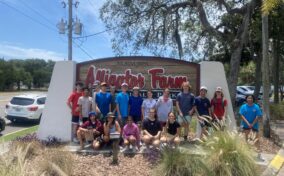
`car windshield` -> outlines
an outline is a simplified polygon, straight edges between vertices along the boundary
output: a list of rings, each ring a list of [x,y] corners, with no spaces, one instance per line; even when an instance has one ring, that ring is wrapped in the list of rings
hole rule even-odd
[[[27,105],[30,105],[34,103],[34,99],[24,98],[17,97],[13,97],[10,103],[14,105],[25,105],[23,106]]]

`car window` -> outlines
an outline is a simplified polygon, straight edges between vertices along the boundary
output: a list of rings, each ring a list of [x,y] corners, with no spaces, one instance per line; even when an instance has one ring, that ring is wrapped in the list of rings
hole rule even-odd
[[[10,103],[14,105],[24,105],[22,106],[30,105],[34,103],[34,99],[27,98],[13,97]]]
[[[46,98],[47,97],[42,97],[44,98],[40,98],[37,100],[37,104],[41,105],[45,104]]]

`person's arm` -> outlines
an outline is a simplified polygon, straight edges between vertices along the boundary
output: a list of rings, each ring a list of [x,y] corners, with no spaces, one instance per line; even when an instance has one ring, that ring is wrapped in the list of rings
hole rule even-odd
[[[73,94],[71,94],[67,101],[67,105],[70,109],[72,114],[72,109],[73,103],[72,105]]]
[[[135,134],[136,142],[138,149],[140,146],[140,132],[138,127],[137,125],[135,129]]]
[[[141,111],[141,120],[142,122],[145,118],[144,114],[145,112],[144,107],[145,109],[145,101],[142,102]]]
[[[105,123],[104,122],[104,127],[103,131],[104,129],[104,134],[105,136],[109,136],[109,124]]]
[[[118,120],[121,121],[122,119],[122,118],[119,105],[119,94],[116,98],[116,109],[118,117]]]
[[[177,99],[176,101],[176,107],[178,112],[180,116],[183,116],[183,114],[181,110],[179,105],[179,101]]]
[[[195,110],[196,109],[192,108],[189,112],[189,115],[192,116]],[[192,98],[192,102],[191,100],[192,107],[194,106],[195,100],[193,96]]]
[[[128,130],[125,125],[122,129],[122,136],[124,139],[127,138],[126,131]]]
[[[162,131],[158,131],[158,132],[154,137],[155,139],[159,139]]]
[[[252,126],[251,125],[243,115],[241,115],[241,119],[251,128]]]
[[[239,115],[240,113],[241,118],[249,127],[250,129],[251,127],[251,125],[247,120],[244,115],[243,115],[245,110],[243,109],[245,109],[245,105],[241,106],[241,107],[239,111]]]
[[[81,120],[83,116],[82,115],[82,103],[80,98],[78,99],[79,113],[79,117]]]
[[[118,133],[121,133],[121,129],[119,123],[116,121],[115,120],[116,129]]]
[[[224,101],[224,113],[223,118],[224,120],[227,115],[227,103],[228,105],[226,98]]]

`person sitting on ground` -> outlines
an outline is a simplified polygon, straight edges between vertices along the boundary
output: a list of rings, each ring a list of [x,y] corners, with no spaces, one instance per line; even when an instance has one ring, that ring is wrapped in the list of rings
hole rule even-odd
[[[218,122],[225,119],[227,112],[227,104],[228,104],[226,99],[224,98],[224,94],[221,87],[217,87],[213,97],[211,101],[211,105],[212,111],[213,121]]]
[[[158,121],[155,113],[156,113],[155,109],[150,109],[148,118],[144,119],[142,126],[143,134],[142,141],[146,144],[147,150],[151,144],[152,145],[155,147],[159,147],[160,141],[160,137],[162,129],[161,123]]]
[[[122,134],[124,141],[124,145],[126,146],[126,150],[130,149],[130,148],[134,147],[134,150],[139,150],[140,146],[140,131],[138,127],[134,122],[133,124],[133,118],[132,116],[128,116],[127,123],[124,127],[123,130]]]
[[[208,132],[208,128],[211,127],[210,123],[212,119],[209,119],[204,116],[210,116],[211,118],[211,111],[210,106],[211,108],[210,101],[206,96],[207,92],[207,87],[203,86],[200,89],[200,94],[199,96],[195,98],[194,107],[196,114],[197,112],[197,117],[199,121],[199,123],[202,129],[201,136],[206,134],[206,136]]]
[[[173,145],[178,146],[180,142],[180,124],[176,121],[176,117],[173,111],[168,114],[168,119],[166,123],[166,125],[163,131],[164,131],[162,137],[161,136],[161,141],[162,143],[175,144]]]
[[[98,118],[97,117],[95,112],[90,112],[89,115],[89,120],[84,123],[78,128],[77,132],[77,136],[79,140],[81,148],[82,150],[84,147],[84,142],[85,140],[89,142],[89,143],[91,142],[102,134],[102,125]],[[96,143],[94,142],[93,146],[96,148],[98,147]]]
[[[112,144],[113,156],[113,160],[111,164],[117,164],[118,162],[118,156],[119,144],[118,146],[120,139],[121,129],[119,124],[118,121],[115,120],[115,115],[111,112],[110,111],[107,115],[107,118],[105,123],[104,124],[104,132],[103,141],[106,143]]]

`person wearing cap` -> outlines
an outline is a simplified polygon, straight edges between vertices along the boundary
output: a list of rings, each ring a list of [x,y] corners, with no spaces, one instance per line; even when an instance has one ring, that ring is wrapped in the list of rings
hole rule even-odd
[[[94,141],[93,145],[95,149],[99,147],[99,144],[95,141],[93,140],[95,139],[101,135],[103,131],[103,127],[101,123],[97,117],[95,112],[90,112],[89,115],[89,119],[78,128],[77,133],[77,134],[80,144],[82,150],[84,147],[84,143],[85,139],[89,143]]]
[[[110,111],[107,115],[107,118],[105,123],[104,124],[104,134],[103,139],[105,143],[110,143],[112,144],[113,154],[113,160],[111,164],[117,164],[118,162],[118,153],[119,147],[118,145],[120,140],[121,129],[119,124],[115,119],[115,115],[111,112]],[[111,137],[113,136],[118,136],[115,138]]]
[[[193,93],[191,93],[191,86],[188,81],[182,83],[182,91],[177,95],[176,102],[176,106],[178,113],[178,121],[180,124],[184,129],[184,133],[183,138],[184,136],[184,141],[186,141],[188,137],[189,130],[189,126],[191,121],[194,110],[194,102],[195,98]]]
[[[143,102],[143,98],[139,95],[139,87],[135,87],[133,88],[133,92],[132,96],[129,97],[129,115],[132,116],[134,123],[141,125],[141,119],[142,121],[141,114],[141,107]]]
[[[228,104],[226,99],[225,98],[221,87],[217,87],[213,97],[211,100],[211,105],[213,121],[217,121],[217,122],[221,120],[225,120],[226,113],[227,109],[227,104]]]
[[[209,122],[210,122],[210,119],[205,118],[209,116],[211,117],[211,108],[210,100],[206,97],[207,91],[208,90],[207,87],[203,86],[200,88],[200,94],[199,96],[195,98],[194,107],[196,114],[197,112],[197,117],[199,121],[200,125],[202,129],[202,133],[200,134],[206,134],[206,132],[207,128],[211,126]]]
[[[100,92],[101,91],[100,88],[100,81],[96,80],[93,85],[91,94],[93,99],[92,100],[93,104],[92,102],[92,110],[96,112],[98,112],[97,106],[96,103],[96,94]],[[100,114],[98,113],[97,115],[99,116]]]
[[[173,111],[173,102],[171,98],[170,97],[170,91],[167,87],[163,92],[163,95],[159,97],[156,104],[157,114],[158,119],[161,123],[162,127],[164,127],[168,118],[168,114]]]
[[[78,103],[78,99],[83,95],[82,91],[83,83],[81,82],[76,82],[75,87],[76,87],[74,91],[72,92],[67,101],[67,106],[70,108],[72,117],[72,141],[74,142],[78,142],[77,138],[76,137],[76,131],[78,127],[79,123],[79,117],[80,113]]]
[[[79,116],[80,118],[80,122],[84,122],[83,123],[87,121],[89,116],[89,112],[91,112],[92,104],[92,99],[89,95],[89,91],[88,87],[84,87],[83,90],[83,96],[82,96],[78,99],[79,111],[80,112]]]
[[[122,83],[121,86],[121,92],[119,93],[118,94],[116,98],[116,106],[117,111],[118,119],[122,126],[124,126],[126,124],[126,120],[128,116],[128,110],[129,100],[129,96],[127,92],[128,88],[128,84],[126,83]]]
[[[110,93],[106,92],[107,86],[108,85],[104,82],[102,82],[100,86],[101,86],[101,91],[97,93],[96,94],[96,99],[97,113],[101,113],[102,116],[101,120],[104,122],[108,112],[111,112],[111,102],[112,98]]]

